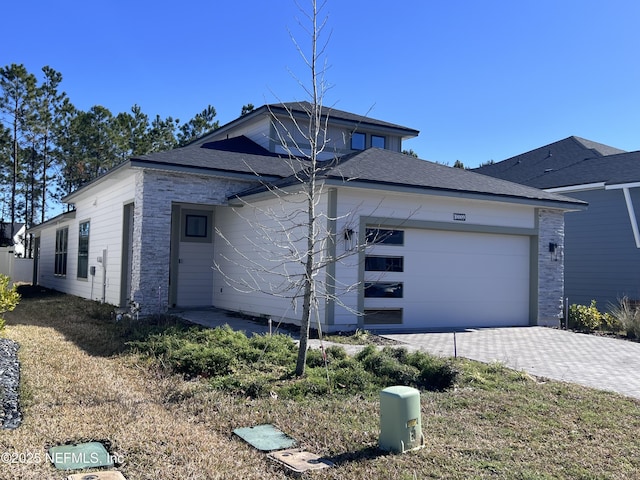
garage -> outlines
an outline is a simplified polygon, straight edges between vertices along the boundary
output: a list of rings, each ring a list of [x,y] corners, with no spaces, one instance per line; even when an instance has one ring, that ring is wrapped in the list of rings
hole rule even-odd
[[[530,236],[426,229],[404,229],[400,241],[397,233],[393,242],[379,242],[367,251],[367,266],[365,276],[365,311],[377,313],[368,317],[370,323],[401,323],[406,329],[508,326],[529,326],[530,307]],[[394,267],[385,269],[368,266],[383,263]],[[375,320],[378,315],[381,321]]]

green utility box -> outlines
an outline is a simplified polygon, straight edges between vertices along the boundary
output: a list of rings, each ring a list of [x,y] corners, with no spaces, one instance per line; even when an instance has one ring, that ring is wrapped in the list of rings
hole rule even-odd
[[[392,386],[382,390],[380,394],[380,425],[379,448],[385,450],[402,453],[424,447],[424,437],[422,433],[420,403],[420,392],[416,389],[404,386]]]

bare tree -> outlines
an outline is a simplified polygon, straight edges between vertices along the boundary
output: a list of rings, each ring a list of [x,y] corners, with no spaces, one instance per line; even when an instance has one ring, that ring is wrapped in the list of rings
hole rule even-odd
[[[262,293],[290,299],[295,310],[302,303],[300,318],[300,341],[295,373],[299,376],[304,374],[310,329],[313,319],[318,320],[320,299],[334,298],[335,293],[326,287],[326,266],[341,259],[328,254],[330,242],[335,241],[335,234],[328,225],[335,224],[336,218],[329,216],[325,209],[318,207],[327,194],[321,178],[325,170],[335,165],[335,161],[325,159],[329,156],[328,123],[331,109],[322,105],[329,85],[325,82],[326,63],[322,63],[328,39],[320,45],[319,39],[326,25],[326,17],[320,20],[320,13],[327,3],[311,0],[308,11],[297,4],[307,23],[299,22],[309,36],[310,48],[307,54],[292,34],[292,39],[310,74],[308,83],[296,79],[305,91],[308,101],[291,104],[283,103],[277,106],[285,111],[285,117],[270,111],[277,142],[285,151],[292,175],[280,183],[262,185],[264,190],[270,192],[278,201],[265,207],[245,203],[255,215],[243,217],[251,224],[255,237],[247,240],[252,254],[247,254],[227,240],[223,232],[217,231],[240,260],[225,258],[228,262],[241,263],[247,274],[243,279],[226,275],[222,266],[216,265],[229,284],[241,291]]]

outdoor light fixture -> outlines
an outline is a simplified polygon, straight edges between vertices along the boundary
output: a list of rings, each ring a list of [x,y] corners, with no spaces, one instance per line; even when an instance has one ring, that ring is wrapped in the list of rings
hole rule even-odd
[[[344,233],[345,251],[349,251],[353,250],[354,247],[355,239],[356,234],[354,230],[350,228],[345,228]]]
[[[551,242],[549,244],[549,251],[551,258],[554,262],[558,260],[558,253],[559,247],[557,243]]]

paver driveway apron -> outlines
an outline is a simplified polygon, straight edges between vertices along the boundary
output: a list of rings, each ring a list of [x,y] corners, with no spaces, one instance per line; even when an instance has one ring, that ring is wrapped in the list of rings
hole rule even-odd
[[[640,343],[572,332],[543,327],[515,327],[513,328],[479,329],[456,332],[455,337],[458,356],[489,363],[498,362],[517,370],[522,370],[537,376],[584,385],[590,387],[612,391],[640,399]],[[383,336],[436,355],[454,356],[454,333],[423,333],[389,334]]]

